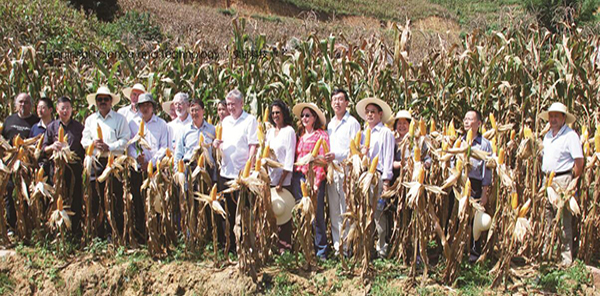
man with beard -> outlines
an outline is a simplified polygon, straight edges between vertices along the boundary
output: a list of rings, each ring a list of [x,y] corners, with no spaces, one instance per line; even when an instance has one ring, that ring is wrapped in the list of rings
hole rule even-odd
[[[172,103],[175,107],[175,111],[177,115],[177,118],[170,122],[168,124],[170,131],[170,141],[171,139],[170,148],[173,152],[182,135],[184,130],[192,121],[192,119],[188,112],[189,104],[189,97],[187,93],[179,92],[174,97],[173,103]]]

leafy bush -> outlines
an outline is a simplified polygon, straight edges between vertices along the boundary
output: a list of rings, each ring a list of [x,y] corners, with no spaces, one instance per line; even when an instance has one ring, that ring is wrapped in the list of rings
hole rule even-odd
[[[564,22],[569,24],[574,22],[578,24],[597,20],[595,13],[600,4],[600,0],[526,0],[525,3],[527,10],[536,15],[538,22],[545,27],[552,31],[556,31],[560,23]]]

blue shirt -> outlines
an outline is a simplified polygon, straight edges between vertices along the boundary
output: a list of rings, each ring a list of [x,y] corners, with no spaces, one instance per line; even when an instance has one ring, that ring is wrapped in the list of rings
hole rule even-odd
[[[492,173],[491,169],[485,167],[485,160],[480,160],[470,156],[471,169],[469,173],[469,178],[478,180],[482,181],[482,186],[490,186],[492,179]],[[475,149],[490,153],[493,153],[490,141],[486,139],[479,133],[478,136],[474,139],[471,148]]]
[[[193,155],[194,148],[198,147],[198,142],[200,133],[202,133],[204,137],[204,144],[212,144],[213,141],[216,135],[216,131],[214,126],[210,124],[203,120],[202,124],[199,128],[195,126],[193,122],[186,126],[176,146],[175,155],[175,161],[182,159],[186,161],[190,161]],[[212,154],[212,145],[208,145],[209,153],[208,157],[213,161]]]
[[[45,133],[45,132],[47,128],[45,124],[44,124],[42,120],[40,120],[40,121],[32,126],[29,134],[29,138],[32,138],[38,135]]]

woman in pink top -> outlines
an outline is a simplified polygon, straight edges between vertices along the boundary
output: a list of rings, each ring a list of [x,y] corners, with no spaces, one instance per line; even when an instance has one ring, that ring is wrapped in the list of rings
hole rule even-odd
[[[297,201],[302,198],[301,187],[301,181],[305,181],[309,172],[309,168],[314,171],[313,189],[317,194],[317,202],[315,228],[315,246],[317,257],[323,260],[327,258],[328,249],[326,231],[326,226],[324,216],[324,201],[326,178],[326,172],[324,168],[320,166],[307,164],[302,166],[295,166],[292,178],[292,187],[294,195]],[[300,118],[299,131],[299,137],[296,148],[296,160],[300,159],[311,152],[319,139],[323,139],[329,147],[329,138],[327,133],[324,129],[326,120],[322,111],[314,103],[301,103],[294,106],[293,111],[296,117]],[[319,151],[319,155],[325,155],[322,146]]]

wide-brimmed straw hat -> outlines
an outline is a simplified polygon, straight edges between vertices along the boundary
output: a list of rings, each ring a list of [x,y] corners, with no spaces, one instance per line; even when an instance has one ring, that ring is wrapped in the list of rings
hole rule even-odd
[[[166,101],[161,104],[161,106],[164,112],[168,114],[169,112],[170,114],[170,108],[173,102],[174,101]]]
[[[482,232],[485,231],[489,230],[491,226],[491,220],[492,220],[490,215],[484,212],[477,210],[474,218],[473,225],[473,236],[475,240],[478,240]]]
[[[145,88],[142,84],[138,83],[131,87],[124,88],[122,92],[125,97],[129,99],[132,91],[135,90],[141,91],[142,93],[146,93],[146,89]]]
[[[379,106],[382,110],[383,114],[381,120],[381,122],[385,123],[389,122],[392,117],[392,111],[390,107],[387,103],[380,99],[372,97],[368,97],[370,98],[365,98],[358,102],[356,106],[356,110],[358,114],[363,120],[367,121],[366,112],[366,107],[370,104],[374,104]]]
[[[276,188],[271,188],[271,199],[272,207],[274,214],[276,218],[277,225],[282,225],[288,222],[292,217],[292,212],[295,205],[295,200],[292,194],[288,190],[284,189],[280,192],[277,191]]]
[[[320,120],[322,125],[326,126],[327,122],[324,114],[315,103],[297,103],[293,108],[293,114],[299,119],[301,119],[301,115],[302,111],[305,108],[309,108],[315,111]]]
[[[563,104],[559,102],[556,102],[551,105],[547,111],[542,112],[539,116],[540,118],[545,120],[548,121],[550,111],[551,112],[559,112],[565,114],[566,118],[566,124],[570,124],[576,121],[576,117],[568,112],[567,107]]]
[[[138,105],[142,105],[140,104],[150,102],[156,109],[156,102],[155,102],[151,93],[144,93],[139,95],[137,106]]]
[[[89,94],[86,96],[89,106],[96,105],[96,96],[99,95],[104,95],[111,96],[112,100],[112,106],[116,106],[120,101],[120,96],[112,93],[108,87],[106,86],[101,86],[97,89],[96,93]]]

